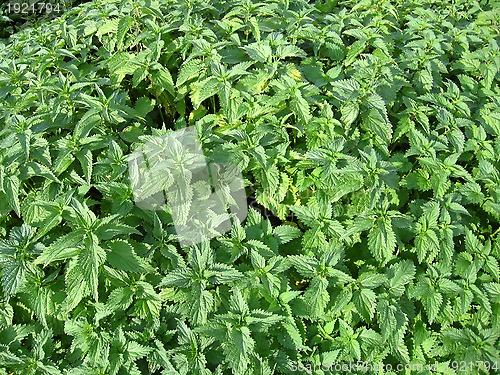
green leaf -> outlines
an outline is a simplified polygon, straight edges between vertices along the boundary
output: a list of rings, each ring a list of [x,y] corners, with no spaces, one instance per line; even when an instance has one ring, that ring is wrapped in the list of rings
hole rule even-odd
[[[130,307],[133,301],[133,291],[128,287],[120,287],[122,288],[117,288],[112,291],[108,297],[106,304],[106,308],[113,312],[116,311],[124,311]]]
[[[115,33],[118,27],[119,21],[121,21],[117,18],[113,19],[108,21],[110,22],[104,22],[102,26],[98,29],[96,35],[99,37],[111,33]]]
[[[348,128],[354,123],[358,116],[359,112],[359,106],[356,102],[352,101],[350,101],[342,104],[341,109],[340,107],[341,113],[341,122]]]
[[[401,337],[401,334],[405,332],[407,325],[407,318],[405,314],[399,309],[395,306],[388,303],[384,300],[379,303],[377,310],[380,314],[380,323],[382,334],[382,338],[385,340],[391,336],[393,337],[393,341],[398,342],[397,336]]]
[[[204,63],[197,59],[193,59],[184,63],[181,67],[178,74],[176,84],[177,87],[181,87],[185,83],[192,79],[200,76],[202,71],[204,68]]]
[[[353,301],[355,305],[357,310],[366,322],[370,322],[373,319],[376,305],[376,294],[370,289],[366,289],[362,288],[362,289],[354,291],[353,296]]]
[[[16,294],[19,289],[25,281],[26,269],[24,262],[11,258],[0,259],[0,267],[2,271],[2,286],[4,292],[7,297]]]
[[[210,273],[215,274],[208,279],[212,282],[217,284],[221,283],[226,283],[238,280],[244,277],[242,273],[241,273],[231,266],[221,263],[215,263],[210,269]]]
[[[437,291],[431,288],[422,298],[422,303],[428,314],[429,323],[433,323],[438,315],[440,311],[443,302],[443,298],[441,294]]]
[[[357,40],[351,45],[344,61],[344,65],[347,66],[351,65],[359,55],[363,52],[366,47],[366,41],[364,40]]]
[[[169,71],[164,67],[159,64],[155,64],[153,67],[154,70],[151,71],[151,76],[152,82],[156,89],[160,93],[165,90],[170,94],[174,95],[175,91],[172,77]]]
[[[250,334],[248,327],[243,327],[239,328],[234,328],[228,333],[227,340],[224,344],[224,352],[228,362],[235,375],[245,375],[249,366],[250,357],[253,353],[255,344],[253,339]]]
[[[383,265],[387,263],[392,258],[394,250],[396,246],[396,238],[390,219],[381,219],[383,218],[377,220],[368,235],[368,243],[369,249],[374,258]]]
[[[97,238],[93,237],[87,239],[84,243],[84,247],[81,251],[78,257],[78,264],[86,283],[89,287],[93,297],[97,302],[98,298],[98,278],[101,266],[104,262],[106,258],[106,252],[98,244]]]
[[[129,272],[138,273],[153,272],[153,268],[150,266],[143,260],[138,257],[132,245],[124,240],[114,240],[106,244],[110,250],[106,255],[107,262],[113,267],[117,269]]]
[[[298,90],[295,94],[290,102],[290,106],[295,115],[299,119],[302,124],[308,124],[311,118],[310,107],[308,103],[302,96]]]
[[[494,282],[490,283],[484,284],[484,288],[487,292],[491,299],[491,302],[496,303],[500,303],[500,284],[498,283],[492,283]]]
[[[382,285],[387,282],[387,278],[385,275],[376,273],[369,272],[366,272],[359,274],[358,279],[359,284],[364,288],[373,289],[377,288],[378,286]]]
[[[414,279],[416,270],[414,265],[410,260],[406,260],[401,262],[396,263],[390,266],[387,272],[388,281],[387,285],[389,288],[390,293],[396,296],[400,296],[404,293],[405,289],[405,285],[409,283]]]
[[[65,287],[66,297],[63,305],[66,313],[72,311],[80,302],[84,298],[90,295],[90,290],[85,280],[83,273],[79,267],[76,259],[70,261],[67,266],[66,271],[65,277],[65,281],[66,289]]]
[[[355,99],[359,94],[360,86],[358,82],[352,79],[347,79],[343,80],[337,81],[331,83],[332,87],[332,91],[331,92],[335,98],[345,102],[349,102]]]
[[[265,63],[269,61],[272,54],[272,50],[270,46],[268,41],[261,41],[259,42],[251,43],[243,48],[250,58],[253,60]]]
[[[91,108],[82,116],[75,126],[74,131],[74,136],[78,138],[84,138],[88,136],[92,129],[98,125],[102,121],[101,117],[99,113],[95,108]]]
[[[198,108],[202,102],[219,92],[219,84],[215,77],[210,77],[200,82],[196,85],[191,93],[191,99],[194,108]]]
[[[196,326],[200,326],[207,323],[209,313],[213,312],[215,303],[213,295],[208,291],[198,285],[191,290],[192,295],[191,297],[190,316],[191,320]]]
[[[125,16],[119,20],[117,28],[116,47],[120,51],[123,47],[123,42],[126,35],[129,31],[130,28],[133,23],[133,18],[129,16]]]
[[[85,232],[83,229],[78,229],[60,237],[60,238],[55,241],[48,247],[44,251],[35,261],[35,264],[44,264],[45,266],[53,262],[63,260],[74,257],[78,254],[80,250],[79,248],[83,240]]]
[[[120,215],[110,215],[99,220],[95,225],[95,233],[99,240],[109,240],[117,236],[121,235],[140,234],[136,229],[128,225],[121,223],[117,220]]]
[[[318,261],[310,256],[300,255],[294,255],[288,257],[292,264],[300,275],[306,278],[310,278],[314,277],[316,273],[320,266]]]
[[[293,240],[294,239],[299,238],[301,231],[300,229],[289,225],[282,225],[278,226],[273,229],[275,237],[277,237],[281,244],[284,244],[289,242]]]
[[[304,294],[304,302],[305,302],[310,316],[314,318],[315,317],[319,317],[323,315],[330,298],[327,290],[328,282],[326,278],[315,277],[311,282]]]
[[[126,75],[130,75],[134,73],[138,66],[133,62],[132,55],[127,52],[123,52],[115,55],[109,59],[107,61],[108,68],[111,74],[111,75],[118,84],[124,79]]]
[[[84,149],[86,150],[83,150],[78,154],[76,156],[80,163],[86,179],[87,183],[90,184],[91,182],[92,175],[93,169],[93,165],[92,158],[93,160],[92,152],[88,149]]]
[[[15,212],[18,217],[21,217],[21,212],[19,196],[20,192],[20,182],[17,176],[11,175],[4,179],[4,185],[3,189],[6,193],[7,201],[9,205]]]
[[[419,262],[421,263],[425,260],[429,263],[431,263],[438,253],[440,248],[440,245],[438,237],[435,231],[429,228],[427,231],[418,234],[415,239],[415,243]]]
[[[365,129],[374,133],[378,141],[383,145],[389,145],[391,141],[392,131],[392,125],[388,120],[385,111],[374,109],[370,109],[362,115],[363,119],[362,124]]]

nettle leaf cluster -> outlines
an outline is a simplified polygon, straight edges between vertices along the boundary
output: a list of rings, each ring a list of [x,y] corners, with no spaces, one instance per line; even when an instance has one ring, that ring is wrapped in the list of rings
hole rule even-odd
[[[0,47],[0,374],[259,374],[324,373],[310,367],[361,360],[373,364],[437,364],[439,373],[454,374],[453,363],[465,363],[469,374],[487,374],[498,366],[500,343],[500,50],[499,5],[497,1],[300,1],[96,0],[76,7],[57,19],[12,34]],[[244,222],[234,221],[229,233],[191,247],[179,247],[169,206],[151,212],[135,206],[126,158],[139,146],[185,126],[196,126],[207,160],[231,162],[243,171],[250,210]],[[190,196],[211,194],[211,187],[199,184],[189,190]],[[293,364],[305,364],[294,372]]]

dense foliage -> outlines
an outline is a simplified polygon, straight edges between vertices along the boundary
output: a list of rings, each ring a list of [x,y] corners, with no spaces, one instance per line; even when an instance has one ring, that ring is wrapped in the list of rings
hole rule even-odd
[[[312,366],[362,361],[374,364],[436,364],[436,368],[412,373],[493,373],[498,366],[500,342],[500,50],[499,5],[496,1],[398,0],[308,2],[281,0],[96,0],[79,6],[55,20],[15,33],[0,47],[0,306],[0,374],[259,374],[324,373]],[[188,126],[196,126],[207,156],[214,161],[222,151],[243,170],[251,208],[245,222],[234,224],[230,232],[197,246],[182,248],[177,242],[169,208],[149,212],[135,207],[127,170],[127,155],[148,139]],[[358,373],[376,373],[367,367]]]

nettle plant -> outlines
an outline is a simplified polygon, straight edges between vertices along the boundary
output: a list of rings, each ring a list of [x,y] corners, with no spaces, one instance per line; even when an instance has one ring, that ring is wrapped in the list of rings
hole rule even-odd
[[[74,8],[58,18],[14,34],[0,45],[0,374],[322,374],[327,365],[361,361],[374,365],[434,365],[432,372],[423,366],[417,373],[482,374],[497,372],[500,346],[500,90],[499,5],[497,1],[261,1],[96,0]],[[149,210],[136,204],[128,161],[135,149],[187,127],[194,127],[208,164],[227,163],[242,172],[249,209],[245,220],[233,220],[228,232],[187,247],[182,245],[174,223],[175,214],[187,223],[191,204],[215,191],[207,182],[195,183],[183,197],[186,211],[173,212],[168,204]],[[359,373],[374,373],[369,367],[359,369]]]

